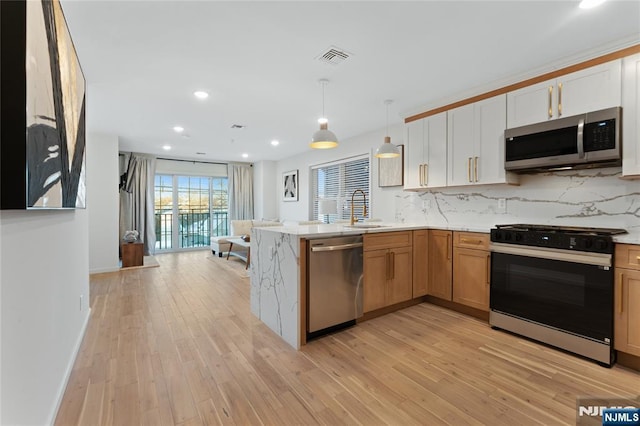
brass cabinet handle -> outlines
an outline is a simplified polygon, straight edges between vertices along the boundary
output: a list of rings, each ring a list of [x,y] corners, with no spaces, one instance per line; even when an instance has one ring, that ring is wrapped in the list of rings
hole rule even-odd
[[[390,272],[389,274],[390,266],[390,254],[388,251],[385,255],[385,260],[386,264],[385,269],[385,276],[386,280],[389,280],[390,278]]]
[[[489,285],[490,283],[490,254],[487,254],[486,261],[486,284]]]
[[[619,291],[618,304],[618,308],[617,310],[620,315],[623,311],[623,296],[624,298],[623,291],[623,287],[624,289],[623,282],[623,274],[622,271],[619,275]]]
[[[424,177],[423,175],[424,186],[428,186],[428,164],[426,163],[424,164],[423,173]]]
[[[548,93],[548,118],[552,118],[553,117],[552,100],[553,86],[549,86]]]
[[[447,260],[450,260],[451,258],[450,241],[451,243],[451,236],[450,232],[447,236]]]
[[[395,254],[396,253],[392,252],[390,254],[390,279],[394,279],[395,277]]]
[[[640,256],[636,256],[636,260],[640,262]]]
[[[559,117],[562,116],[562,87],[563,87],[562,83],[558,83],[558,115]]]
[[[419,185],[422,186],[423,184],[422,178],[423,176],[422,169],[423,171],[423,166],[421,163],[419,166]]]
[[[469,239],[465,238],[460,238],[460,242],[462,243],[475,244],[481,244],[482,242],[482,240]]]
[[[471,157],[469,157],[468,160],[468,181],[471,182],[472,182],[471,175]]]
[[[478,157],[474,157],[474,181],[477,182],[478,182]]]

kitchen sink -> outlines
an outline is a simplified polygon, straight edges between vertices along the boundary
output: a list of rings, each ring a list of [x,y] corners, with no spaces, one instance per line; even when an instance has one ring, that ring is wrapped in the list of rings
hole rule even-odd
[[[389,226],[389,225],[374,224],[362,223],[356,223],[358,224],[348,225],[344,225],[344,227],[355,228],[367,229],[370,228],[379,228]]]

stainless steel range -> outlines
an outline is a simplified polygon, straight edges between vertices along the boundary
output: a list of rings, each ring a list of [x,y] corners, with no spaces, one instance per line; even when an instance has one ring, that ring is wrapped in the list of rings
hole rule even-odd
[[[575,353],[590,358],[608,366],[613,365],[613,314],[614,282],[613,259],[614,250],[613,235],[626,233],[625,229],[562,227],[520,224],[496,226],[491,232],[491,253],[490,324],[494,327],[510,331]]]

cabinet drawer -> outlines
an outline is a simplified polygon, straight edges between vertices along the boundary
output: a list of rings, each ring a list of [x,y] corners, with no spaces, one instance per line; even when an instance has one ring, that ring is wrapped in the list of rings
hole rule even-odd
[[[487,250],[489,249],[490,235],[483,233],[461,232],[454,232],[454,246],[464,248]]]
[[[412,231],[404,231],[400,232],[387,232],[372,234],[364,234],[364,251],[382,249],[410,246],[412,245]]]
[[[616,244],[615,249],[615,266],[623,268],[640,270],[640,245]]]

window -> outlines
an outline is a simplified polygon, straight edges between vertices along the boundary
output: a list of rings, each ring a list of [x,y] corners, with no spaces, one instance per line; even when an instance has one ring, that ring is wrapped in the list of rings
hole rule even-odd
[[[155,206],[156,250],[166,250],[209,246],[211,236],[228,235],[228,182],[226,177],[192,176],[187,176],[163,174],[155,174]]]
[[[312,219],[328,222],[338,219],[350,219],[351,209],[351,197],[356,189],[362,190],[366,195],[367,202],[366,206],[369,211],[370,196],[370,181],[369,156],[365,156],[342,160],[332,163],[312,167]],[[337,199],[337,215],[320,215],[318,209],[318,199]],[[359,220],[363,219],[362,197],[359,193],[355,199],[354,214]]]

